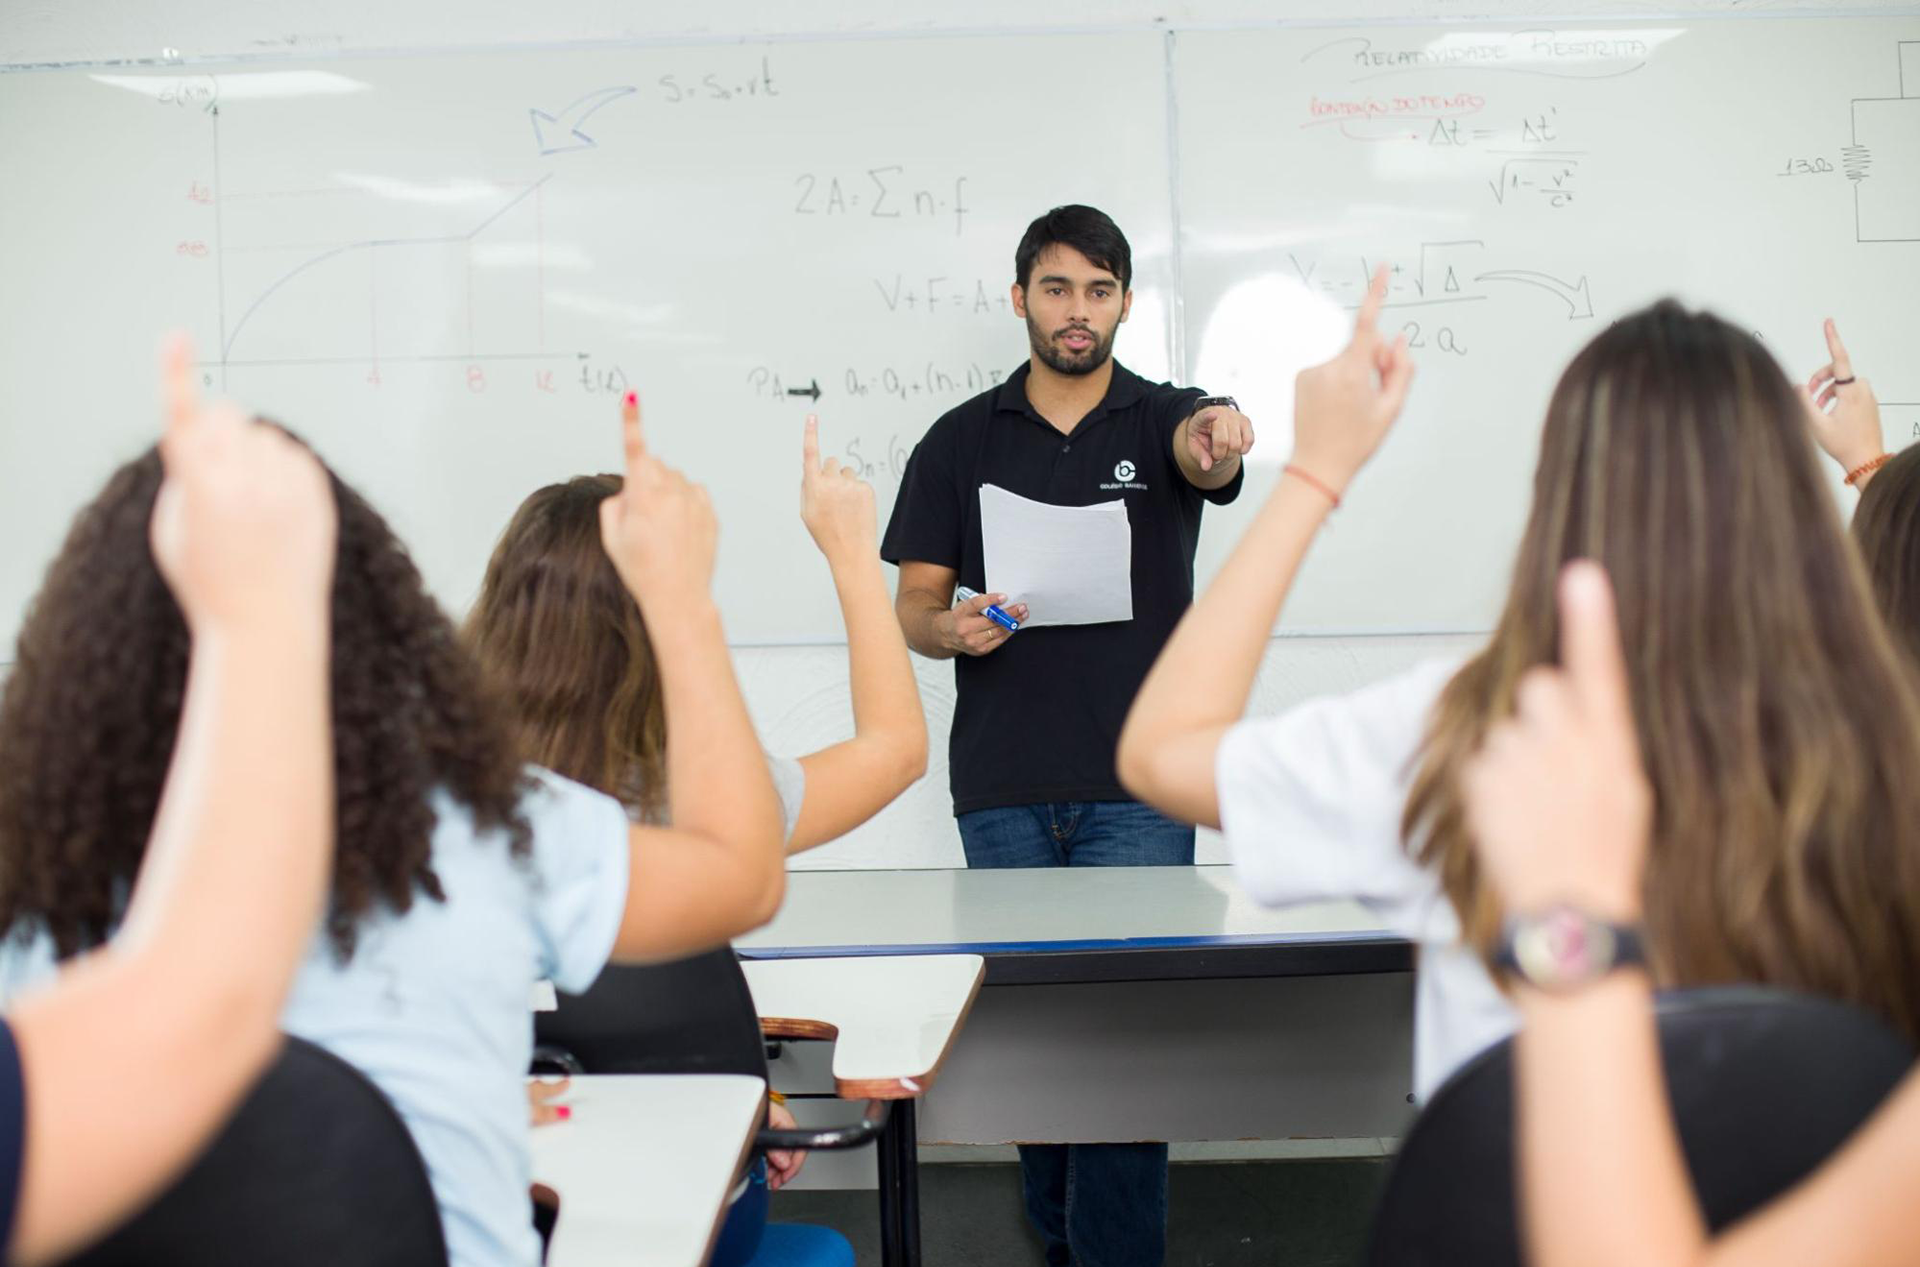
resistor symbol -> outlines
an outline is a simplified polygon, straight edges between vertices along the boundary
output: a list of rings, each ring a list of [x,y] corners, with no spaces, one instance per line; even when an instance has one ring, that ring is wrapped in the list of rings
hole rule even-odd
[[[1842,148],[1843,170],[1847,179],[1857,182],[1867,178],[1872,162],[1870,150],[1866,146],[1854,144]]]

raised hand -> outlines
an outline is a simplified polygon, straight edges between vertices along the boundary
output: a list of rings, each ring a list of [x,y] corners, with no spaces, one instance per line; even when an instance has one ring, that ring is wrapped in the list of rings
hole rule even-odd
[[[717,543],[717,522],[706,490],[650,455],[645,445],[637,393],[629,391],[622,403],[622,420],[625,468],[623,490],[600,503],[601,539],[624,584],[649,620],[670,620],[678,604],[709,601]]]
[[[1338,496],[1374,452],[1402,409],[1415,370],[1403,335],[1387,343],[1378,332],[1378,318],[1386,296],[1388,272],[1384,265],[1376,270],[1356,320],[1350,344],[1329,361],[1302,371],[1296,378],[1294,464]]]
[[[809,413],[804,427],[801,517],[819,549],[832,565],[856,561],[867,563],[878,557],[875,503],[873,489],[852,470],[831,458],[820,461],[817,416]]]
[[[216,628],[309,618],[329,606],[338,517],[329,478],[312,453],[278,429],[250,420],[231,402],[202,403],[195,380],[192,346],[184,335],[175,335],[163,349],[161,383],[167,418],[159,447],[165,473],[150,522],[149,539],[154,558],[196,638]]]
[[[1532,912],[1563,901],[1618,920],[1637,918],[1652,815],[1652,796],[1639,751],[1612,593],[1606,574],[1596,563],[1570,563],[1560,576],[1560,667],[1538,666],[1521,678],[1513,717],[1496,725],[1463,772],[1464,790],[1476,855],[1508,911]]]
[[[1252,449],[1255,438],[1251,420],[1239,411],[1223,406],[1211,406],[1196,413],[1188,420],[1186,438],[1189,453],[1202,471],[1211,471],[1214,465],[1244,455]]]
[[[1833,320],[1828,318],[1823,328],[1831,359],[1811,376],[1802,392],[1808,408],[1809,425],[1816,442],[1844,471],[1853,472],[1884,454],[1884,443],[1878,404],[1868,380],[1857,376]]]

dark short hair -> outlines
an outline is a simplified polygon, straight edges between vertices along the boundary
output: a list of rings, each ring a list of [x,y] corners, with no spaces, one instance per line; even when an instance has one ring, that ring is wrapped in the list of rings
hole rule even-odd
[[[1029,225],[1016,250],[1016,284],[1024,287],[1028,284],[1035,261],[1048,248],[1058,245],[1073,248],[1098,267],[1110,270],[1118,279],[1124,292],[1130,289],[1132,272],[1130,247],[1124,235],[1112,219],[1098,209],[1083,205],[1071,204],[1052,208]]]

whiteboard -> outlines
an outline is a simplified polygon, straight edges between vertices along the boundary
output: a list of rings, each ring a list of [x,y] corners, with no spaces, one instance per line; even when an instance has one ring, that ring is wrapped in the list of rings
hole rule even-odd
[[[796,520],[800,416],[817,407],[829,451],[862,467],[889,509],[906,454],[934,417],[1025,360],[1025,332],[1004,303],[1017,236],[1035,213],[1064,200],[1102,205],[1133,240],[1137,298],[1116,351],[1136,371],[1238,395],[1261,435],[1239,503],[1206,513],[1197,574],[1204,585],[1262,499],[1288,449],[1292,374],[1336,347],[1368,262],[1396,263],[1394,320],[1418,325],[1421,376],[1409,414],[1308,560],[1282,628],[1301,633],[1441,632],[1489,628],[1524,508],[1539,416],[1559,366],[1607,318],[1671,290],[1757,329],[1798,376],[1822,360],[1816,321],[1834,314],[1885,399],[1890,444],[1920,438],[1920,228],[1920,19],[1886,17],[1328,27],[821,40],[278,60],[190,70],[107,67],[0,76],[0,157],[15,187],[0,209],[0,285],[14,309],[1,355],[0,645],[5,645],[76,507],[153,434],[150,362],[158,330],[183,325],[197,337],[211,382],[302,431],[395,522],[442,601],[462,612],[510,510],[537,484],[615,465],[614,399],[638,387],[659,450],[713,489],[723,524],[718,595],[735,644],[834,642],[843,637],[826,570]]]
[[[464,611],[512,508],[539,483],[618,466],[617,397],[638,388],[656,450],[712,489],[723,525],[717,592],[734,643],[840,641],[844,636],[828,573],[798,520],[800,423],[817,406],[825,448],[872,478],[885,516],[910,447],[936,417],[1026,360],[1025,329],[1008,307],[1014,245],[1030,219],[1061,201],[1099,204],[1125,226],[1135,250],[1137,301],[1119,352],[1139,373],[1169,377],[1172,242],[1162,36],[1134,34],[609,49],[287,62],[196,72],[108,69],[0,76],[0,167],[13,175],[0,244],[0,285],[15,313],[0,358],[0,465],[9,487],[0,504],[0,632],[6,643],[76,507],[154,434],[151,357],[159,330],[182,325],[195,336],[209,384],[298,429],[391,519],[444,603]]]
[[[1755,330],[1800,380],[1826,359],[1819,321],[1835,316],[1860,368],[1885,400],[1890,445],[1920,439],[1920,19],[1636,22],[1554,30],[1526,23],[1471,28],[1387,27],[1180,34],[1175,52],[1186,375],[1210,391],[1234,393],[1260,429],[1246,490],[1236,506],[1209,514],[1198,570],[1211,573],[1271,486],[1288,451],[1293,374],[1339,346],[1374,263],[1393,267],[1386,326],[1412,336],[1419,372],[1408,411],[1307,559],[1281,625],[1296,633],[1443,632],[1492,628],[1528,502],[1540,420],[1561,367],[1609,319],[1671,292]]]

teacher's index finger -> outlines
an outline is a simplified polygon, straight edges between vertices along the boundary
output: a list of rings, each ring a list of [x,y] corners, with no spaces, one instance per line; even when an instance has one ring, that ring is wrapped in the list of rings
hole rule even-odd
[[[809,413],[805,419],[803,434],[803,454],[806,473],[811,474],[819,470],[818,414]]]

